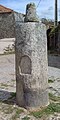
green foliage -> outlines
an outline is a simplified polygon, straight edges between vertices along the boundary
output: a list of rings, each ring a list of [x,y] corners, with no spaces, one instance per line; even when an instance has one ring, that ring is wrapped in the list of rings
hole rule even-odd
[[[16,97],[16,92],[12,92],[11,94],[11,98]]]
[[[48,79],[48,83],[53,83],[54,81],[50,79]]]
[[[57,32],[58,32],[58,27],[57,26],[52,28],[50,33],[49,36],[55,35],[53,34]]]
[[[60,32],[60,25],[57,26],[52,28],[50,34],[49,32],[49,36],[51,36],[52,38],[53,35],[58,33],[59,30]]]

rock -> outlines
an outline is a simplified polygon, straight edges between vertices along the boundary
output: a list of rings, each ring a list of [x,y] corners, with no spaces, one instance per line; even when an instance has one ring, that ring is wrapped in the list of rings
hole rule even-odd
[[[38,15],[37,17],[36,11],[36,7],[34,3],[29,3],[31,4],[27,4],[26,9],[26,13],[25,20],[23,21],[28,22],[39,22]]]
[[[36,108],[47,105],[48,103],[48,94],[47,89],[48,85],[47,82],[48,84],[47,75],[47,47],[46,30],[45,25],[42,24],[37,22],[28,22],[24,23],[16,23],[16,92],[17,102],[19,105],[24,107],[24,106],[28,108],[34,108],[34,107]]]

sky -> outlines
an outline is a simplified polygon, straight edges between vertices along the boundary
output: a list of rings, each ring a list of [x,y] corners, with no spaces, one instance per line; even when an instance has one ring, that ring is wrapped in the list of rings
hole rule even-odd
[[[12,9],[15,11],[22,13],[25,13],[26,9],[26,5],[29,3],[33,3],[33,1],[36,5],[36,6],[37,10],[36,8],[37,13],[41,19],[42,18],[53,19],[54,21],[54,7],[55,3],[54,5],[55,0],[6,0],[0,0],[0,4]],[[58,1],[58,20],[60,20],[60,0],[56,0]],[[39,1],[40,1],[40,5],[39,2]],[[38,5],[39,3],[39,6]]]

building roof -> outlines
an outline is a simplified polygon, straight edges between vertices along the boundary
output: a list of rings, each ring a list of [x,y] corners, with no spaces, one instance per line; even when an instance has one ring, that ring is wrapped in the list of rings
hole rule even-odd
[[[13,10],[2,5],[0,5],[0,13],[8,13],[13,12]]]

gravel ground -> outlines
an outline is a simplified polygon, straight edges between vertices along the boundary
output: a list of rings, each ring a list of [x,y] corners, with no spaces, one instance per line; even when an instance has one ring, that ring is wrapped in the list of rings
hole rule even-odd
[[[28,111],[24,109],[23,110],[24,112],[20,114],[19,119],[16,114],[16,110],[20,110],[23,108],[18,107],[16,104],[14,93],[15,91],[16,93],[16,88],[15,73],[15,55],[13,54],[9,54],[11,55],[0,55],[0,102],[1,100],[0,105],[0,120],[22,120],[22,118],[24,118],[26,116],[30,117],[30,120],[41,120],[33,117],[34,116],[29,116],[28,113]],[[48,67],[48,78],[54,82],[50,83],[49,84],[49,89],[48,87],[49,92],[55,93],[53,94],[56,95],[60,96],[60,69],[52,67]],[[54,116],[54,115],[51,116],[47,119],[42,119],[45,120],[60,120],[60,114],[58,114]],[[14,99],[12,99],[12,95],[13,97],[14,95]],[[10,98],[11,96],[11,99],[8,98]],[[26,120],[28,120],[27,118]]]
[[[60,96],[60,69],[52,67],[48,67],[48,79],[52,80],[53,82],[54,83],[49,83],[49,92],[50,92],[57,96]]]

